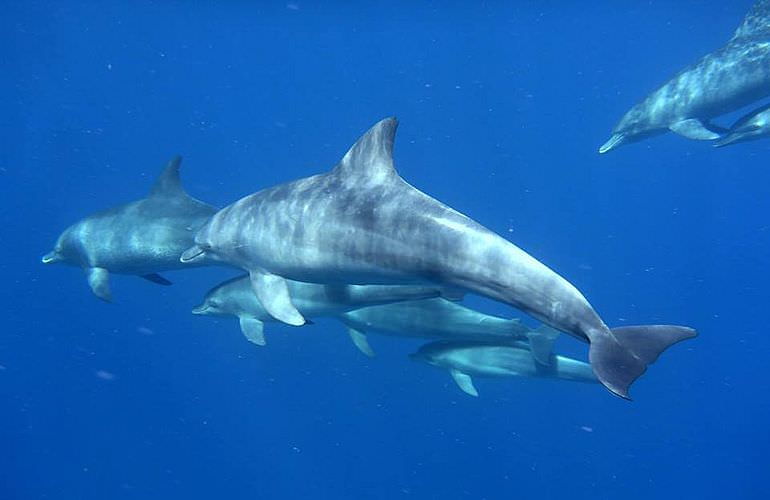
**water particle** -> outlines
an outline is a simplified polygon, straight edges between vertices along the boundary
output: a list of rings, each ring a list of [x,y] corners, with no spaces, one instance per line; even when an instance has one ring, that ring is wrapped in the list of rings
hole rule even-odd
[[[593,432],[593,428],[588,426],[581,426],[580,429],[586,432],[591,433]]]
[[[113,373],[103,370],[99,370],[95,372],[95,374],[98,378],[105,380],[110,381],[115,379],[115,375]]]

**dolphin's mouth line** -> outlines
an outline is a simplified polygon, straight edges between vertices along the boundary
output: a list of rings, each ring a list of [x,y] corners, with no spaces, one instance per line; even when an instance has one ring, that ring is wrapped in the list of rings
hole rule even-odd
[[[208,309],[208,305],[203,304],[193,308],[191,312],[195,315],[202,315],[206,313]]]

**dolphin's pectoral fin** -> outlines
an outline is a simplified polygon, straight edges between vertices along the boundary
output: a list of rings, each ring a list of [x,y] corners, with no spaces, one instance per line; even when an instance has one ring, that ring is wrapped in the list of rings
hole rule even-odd
[[[241,331],[248,340],[253,343],[260,346],[266,346],[266,341],[264,335],[264,326],[263,322],[254,318],[242,316],[239,319]]]
[[[553,345],[554,342],[559,335],[559,331],[545,325],[542,325],[526,334],[528,338],[532,355],[536,362],[545,365],[550,365]]]
[[[699,119],[691,118],[673,124],[668,127],[673,132],[689,139],[698,140],[714,140],[720,137],[718,133],[706,127]]]
[[[369,357],[374,357],[375,353],[369,344],[367,337],[365,333],[352,327],[348,327],[348,333],[354,345],[364,354]]]
[[[478,393],[476,389],[473,384],[472,378],[467,374],[456,369],[452,368],[449,370],[452,377],[462,391],[474,397],[478,397]]]
[[[285,323],[295,326],[300,326],[306,323],[305,319],[292,303],[289,293],[287,284],[285,279],[279,276],[260,271],[252,271],[250,274],[251,285],[258,299],[267,312],[276,319]]]
[[[147,280],[160,285],[168,286],[172,285],[172,282],[168,280],[159,274],[155,273],[143,275],[141,277]]]
[[[85,269],[89,285],[96,296],[104,301],[111,302],[112,300],[109,284],[109,274],[107,269],[98,267],[90,267]]]

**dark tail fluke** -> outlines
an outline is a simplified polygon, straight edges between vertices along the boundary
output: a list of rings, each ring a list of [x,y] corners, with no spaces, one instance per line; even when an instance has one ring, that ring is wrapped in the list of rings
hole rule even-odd
[[[612,334],[601,334],[590,338],[589,358],[595,373],[601,382],[611,391],[622,398],[629,399],[628,390],[632,383],[644,373],[648,365],[654,362],[663,351],[675,343],[696,336],[696,330],[687,327],[670,325],[650,325],[646,326],[633,326],[611,329]]]

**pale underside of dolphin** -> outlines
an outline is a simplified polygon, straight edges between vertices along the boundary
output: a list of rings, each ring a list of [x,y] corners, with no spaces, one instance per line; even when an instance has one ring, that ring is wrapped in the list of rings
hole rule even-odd
[[[751,111],[737,120],[714,144],[715,147],[722,147],[734,144],[760,139],[770,136],[770,104]]]
[[[316,318],[341,315],[358,308],[411,300],[438,297],[445,292],[434,286],[406,285],[359,285],[323,284],[309,283],[286,280],[293,303],[305,318]],[[191,311],[197,315],[234,316],[238,318],[242,332],[249,341],[261,346],[266,345],[264,333],[264,323],[278,321],[266,311],[253,292],[249,276],[240,276],[224,282],[211,289],[206,295],[203,302]]]
[[[566,357],[552,354],[547,363],[542,363],[532,357],[526,346],[518,343],[498,344],[487,342],[438,341],[424,345],[416,353],[409,355],[411,359],[425,362],[435,366],[447,369],[455,382],[462,391],[472,396],[479,396],[473,381],[473,376],[488,377],[507,377],[548,378],[591,383],[598,382],[588,363]]]
[[[480,312],[453,301],[442,298],[430,298],[366,307],[341,314],[338,319],[347,326],[350,337],[356,346],[366,355],[373,356],[374,352],[367,339],[367,333],[371,332],[389,336],[437,339],[457,341],[474,341],[499,342],[516,340],[525,342],[535,358],[545,365],[549,362],[553,343],[558,335],[557,331],[543,325],[535,329],[530,328],[517,319],[508,319]]]
[[[720,115],[740,109],[770,94],[770,0],[759,0],[754,4],[738,29],[726,45],[702,58],[694,64],[687,67],[628,111],[613,129],[611,138],[599,148],[599,153],[605,153],[625,144],[670,131],[694,140],[716,140],[723,134],[724,130],[709,124],[709,120]]]
[[[54,249],[42,258],[44,264],[62,263],[82,268],[86,273],[89,285],[96,296],[106,301],[110,301],[109,273],[137,275],[164,286],[172,283],[157,273],[186,267],[178,261],[181,253],[192,244],[195,232],[216,212],[216,208],[190,197],[182,187],[179,175],[181,158],[177,156],[170,161],[155,183],[149,195],[145,198],[93,214],[79,221],[68,228],[59,236]]]
[[[332,171],[269,188],[246,197],[218,212],[195,236],[196,244],[182,255],[181,261],[195,262],[208,256],[248,271],[255,292],[265,309],[273,316],[289,324],[300,325],[305,321],[293,303],[285,279],[319,283],[384,284],[430,283],[464,289],[513,306],[549,325],[590,343],[589,355],[593,369],[604,385],[614,393],[627,399],[629,387],[670,344],[695,336],[693,329],[675,326],[632,327],[610,331],[580,292],[572,284],[507,240],[408,184],[398,174],[393,166],[392,152],[397,123],[392,117],[379,122],[361,137]]]

